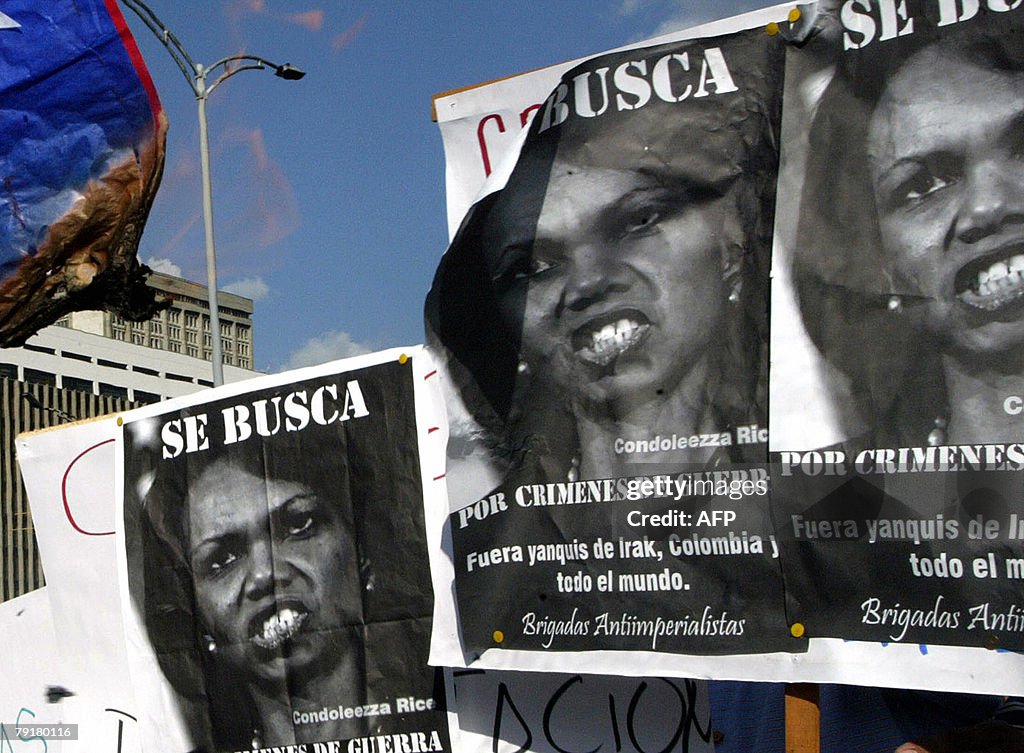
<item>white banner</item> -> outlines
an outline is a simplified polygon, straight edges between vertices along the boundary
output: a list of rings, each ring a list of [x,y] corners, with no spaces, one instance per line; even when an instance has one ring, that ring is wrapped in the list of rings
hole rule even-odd
[[[75,696],[68,701],[76,708],[79,740],[65,743],[64,751],[127,753],[140,750],[135,703],[128,674],[115,554],[115,483],[114,474],[116,418],[112,416],[19,436],[17,440],[18,460],[27,491],[44,569],[62,671]]]
[[[68,687],[74,687],[57,651],[57,645],[46,588],[42,588],[0,604],[0,644],[3,648],[3,668],[0,686],[0,750],[4,753],[59,753],[79,749],[76,742],[65,739],[64,733],[78,735],[78,730],[67,726],[62,730],[56,726],[78,724],[83,706],[77,704]],[[117,748],[97,746],[89,749],[102,753],[117,753]]]

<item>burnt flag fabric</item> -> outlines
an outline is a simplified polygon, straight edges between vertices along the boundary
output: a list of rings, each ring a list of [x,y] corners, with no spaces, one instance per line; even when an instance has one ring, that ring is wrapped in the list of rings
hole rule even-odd
[[[135,258],[142,229],[156,192],[163,167],[166,119],[146,68],[115,0],[5,0],[0,11],[0,346],[18,346],[39,329],[72,310],[107,309],[136,320],[149,316],[157,305],[144,282],[145,270]]]

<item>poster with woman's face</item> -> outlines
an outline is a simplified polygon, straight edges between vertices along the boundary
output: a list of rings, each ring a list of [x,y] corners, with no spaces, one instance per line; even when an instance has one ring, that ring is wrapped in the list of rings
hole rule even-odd
[[[507,181],[472,207],[435,277],[428,305],[428,330],[448,355],[459,393],[480,429],[474,442],[490,447],[503,476],[534,474],[538,462],[564,477],[606,478],[657,462],[707,464],[716,453],[710,447],[727,447],[730,458],[765,459],[767,292],[784,48],[758,29],[743,34],[643,48],[597,57],[568,71],[539,107]],[[645,441],[657,434],[676,435],[671,447]]]
[[[141,624],[140,647],[148,662],[136,655],[132,673],[144,713],[160,719],[152,700],[163,693],[186,728],[190,746],[220,752],[318,744],[356,750],[382,734],[428,751],[449,750],[441,686],[427,662],[432,602],[424,529],[419,440],[414,389],[416,353],[345,368],[324,368],[248,388],[226,388],[181,408],[129,416],[124,429],[124,535],[129,603]],[[144,736],[160,729],[143,723]]]
[[[786,167],[793,167],[794,189],[780,203],[779,227],[787,233],[776,266],[792,279],[796,318],[777,321],[774,357],[781,375],[802,357],[789,338],[799,329],[821,375],[834,429],[826,436],[813,429],[823,419],[799,392],[799,384],[772,376],[772,450],[808,450],[839,441],[866,447],[915,447],[1017,442],[1024,432],[1022,390],[1021,226],[1024,213],[1024,169],[1020,160],[1021,96],[1024,91],[1024,13],[1013,3],[973,3],[956,10],[956,3],[906,2],[900,15],[890,18],[875,4],[837,14],[827,32],[816,37],[792,62],[791,98],[787,98]],[[800,426],[812,427],[802,438]]]
[[[473,205],[442,261],[427,302],[428,336],[437,346],[467,420],[453,426],[449,450],[449,487],[459,500],[450,521],[462,647],[472,659],[491,649],[556,653],[592,651],[734,654],[804,648],[789,630],[767,509],[767,451],[768,287],[785,43],[766,34],[762,22],[751,29],[736,25],[729,34],[634,48],[595,57],[569,69],[539,103],[513,166],[495,170],[508,178]],[[491,484],[467,499],[467,487]]]
[[[1024,337],[1024,9],[1012,3],[959,4],[909,1],[890,14],[886,3],[832,4],[818,35],[789,57],[780,188],[773,278],[787,282],[772,291],[771,448],[779,453],[773,496],[784,578],[795,616],[812,634],[864,640],[1020,649],[1024,499]]]

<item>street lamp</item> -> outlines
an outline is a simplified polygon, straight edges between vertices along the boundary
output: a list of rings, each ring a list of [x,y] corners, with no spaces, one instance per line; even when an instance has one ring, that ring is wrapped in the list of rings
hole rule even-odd
[[[137,15],[163,44],[185,77],[198,102],[198,109],[205,237],[213,371],[213,382],[215,386],[224,384],[219,311],[217,295],[217,279],[213,223],[212,195],[206,107],[206,101],[212,91],[231,76],[246,70],[270,69],[277,77],[291,81],[305,77],[305,72],[289,63],[278,65],[255,55],[240,54],[223,58],[208,66],[194,62],[181,43],[148,6],[138,0],[121,0],[124,4]]]

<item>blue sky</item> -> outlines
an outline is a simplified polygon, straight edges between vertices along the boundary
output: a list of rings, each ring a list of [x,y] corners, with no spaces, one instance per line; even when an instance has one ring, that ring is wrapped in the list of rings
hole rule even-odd
[[[765,0],[392,0],[337,2],[314,0],[149,0],[149,4],[198,62],[208,64],[231,54],[246,53],[304,68],[308,75],[299,82],[285,82],[263,71],[242,72],[211,94],[208,106],[219,285],[255,298],[256,368],[267,372],[423,340],[422,306],[435,266],[447,243],[444,195],[444,161],[440,131],[430,118],[432,95],[601,51],[661,33],[769,5]],[[152,74],[170,121],[165,175],[141,243],[140,258],[154,266],[201,282],[206,279],[202,224],[197,111],[190,88],[164,48],[127,8],[123,9]]]

